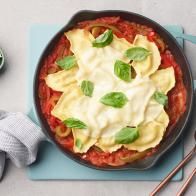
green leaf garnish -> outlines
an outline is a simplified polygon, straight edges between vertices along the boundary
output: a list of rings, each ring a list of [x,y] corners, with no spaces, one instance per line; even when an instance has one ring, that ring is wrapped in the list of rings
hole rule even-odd
[[[164,105],[165,107],[168,103],[168,99],[167,95],[166,95],[161,92],[157,91],[156,90],[153,96],[153,97],[158,103]]]
[[[58,66],[59,66],[63,69],[68,70],[75,66],[76,64],[76,59],[74,55],[72,56],[67,56],[62,59],[61,59],[56,62]]]
[[[65,123],[67,127],[72,128],[84,129],[87,128],[87,125],[83,122],[78,119],[74,118],[70,118],[66,119],[64,122],[63,120],[64,125]]]
[[[137,61],[142,61],[146,59],[147,57],[148,56],[152,53],[146,49],[142,47],[133,47],[129,49],[125,52],[125,54],[130,60]]]
[[[94,88],[94,84],[90,81],[85,80],[83,81],[82,81],[81,85],[81,89],[84,94],[85,95],[91,97],[93,93]]]
[[[124,127],[126,128],[121,129],[115,136],[115,143],[118,144],[129,144],[133,142],[137,139],[139,138],[139,133],[138,128]]]
[[[117,60],[115,63],[114,68],[114,72],[116,76],[123,80],[127,82],[130,82],[131,80],[131,68],[129,64],[122,62],[124,61]]]
[[[121,108],[127,103],[128,99],[125,94],[124,94],[121,92],[113,92],[109,93],[103,96],[100,100],[100,102],[106,105],[111,106],[117,108]]]
[[[76,139],[76,140],[75,144],[78,149],[80,149],[84,146],[83,145],[80,139]]]
[[[110,44],[112,42],[113,38],[113,34],[112,30],[108,30],[102,34],[95,39],[92,43],[93,47],[101,48],[106,46]]]

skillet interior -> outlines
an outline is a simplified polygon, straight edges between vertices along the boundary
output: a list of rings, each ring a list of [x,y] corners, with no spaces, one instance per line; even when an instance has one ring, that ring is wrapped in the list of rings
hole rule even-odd
[[[189,64],[181,48],[173,37],[161,26],[155,22],[143,16],[134,13],[123,11],[116,10],[94,11],[85,10],[77,13],[73,16],[70,20],[52,39],[48,44],[42,54],[39,60],[35,74],[34,81],[34,101],[35,109],[43,131],[49,138],[65,155],[81,164],[92,168],[104,170],[122,170],[131,169],[142,170],[150,168],[155,165],[155,164],[165,152],[173,146],[180,137],[185,129],[189,119],[190,119],[191,110],[193,102],[193,81]],[[38,78],[42,63],[45,58],[51,51],[57,42],[64,32],[72,28],[79,22],[86,20],[91,20],[95,19],[99,17],[103,17],[105,16],[119,16],[126,20],[142,24],[151,27],[162,37],[164,41],[169,47],[177,62],[180,66],[182,70],[183,74],[183,78],[184,84],[187,90],[187,107],[185,112],[180,119],[176,125],[173,129],[168,139],[162,142],[157,152],[152,155],[153,156],[148,157],[143,160],[139,160],[132,163],[117,167],[107,166],[103,167],[99,167],[92,164],[80,158],[76,155],[68,150],[61,147],[54,139],[49,126],[44,116],[41,111],[38,94]]]

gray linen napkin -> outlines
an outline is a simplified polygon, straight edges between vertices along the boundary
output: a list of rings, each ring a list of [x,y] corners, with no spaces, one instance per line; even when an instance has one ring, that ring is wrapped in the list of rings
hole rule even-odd
[[[22,167],[30,164],[34,162],[36,159],[37,152],[38,148],[38,144],[42,141],[46,139],[40,128],[30,120],[27,116],[20,112],[14,113],[7,112],[0,110],[0,179],[3,172],[6,157],[10,159],[17,167]]]

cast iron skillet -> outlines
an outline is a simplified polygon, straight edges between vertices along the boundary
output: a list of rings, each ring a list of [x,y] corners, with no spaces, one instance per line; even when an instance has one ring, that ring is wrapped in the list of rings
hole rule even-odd
[[[193,100],[193,81],[191,73],[190,67],[184,54],[181,48],[173,37],[161,26],[157,23],[145,17],[138,14],[125,11],[113,10],[98,11],[94,11],[84,10],[76,13],[70,20],[52,39],[48,44],[42,54],[39,60],[35,74],[34,81],[34,101],[35,109],[43,131],[52,142],[68,157],[79,163],[92,168],[103,170],[123,170],[132,169],[141,170],[148,169],[155,165],[155,164],[165,152],[173,146],[182,134],[182,133],[186,126],[190,117]],[[76,155],[68,150],[61,147],[55,140],[48,124],[46,120],[41,111],[38,94],[38,78],[40,70],[43,64],[42,62],[45,58],[50,52],[59,39],[63,34],[65,32],[71,29],[79,22],[86,20],[93,20],[100,17],[104,17],[106,16],[119,16],[126,20],[146,25],[153,28],[164,40],[164,42],[168,44],[169,48],[174,56],[177,62],[180,66],[182,70],[184,83],[187,90],[187,107],[185,112],[181,118],[173,129],[168,139],[162,142],[157,152],[151,156],[146,158],[143,160],[139,160],[132,163],[121,166],[116,167],[108,166],[102,167],[98,167],[80,158]]]

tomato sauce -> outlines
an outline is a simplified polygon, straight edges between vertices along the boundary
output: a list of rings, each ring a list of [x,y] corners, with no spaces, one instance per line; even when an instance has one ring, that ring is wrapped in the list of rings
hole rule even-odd
[[[176,82],[175,86],[168,94],[168,107],[165,108],[170,120],[168,128],[166,133],[164,137],[169,137],[172,128],[177,122],[186,109],[186,90],[183,81],[183,75],[179,65],[176,62],[172,54],[169,50],[167,46],[158,34],[151,28],[146,26],[123,20],[119,17],[105,17],[90,21],[85,21],[78,24],[75,28],[82,28],[87,29],[93,33],[97,36],[103,32],[108,28],[111,28],[116,35],[120,38],[124,38],[131,43],[132,43],[137,33],[147,36],[148,40],[155,43],[159,49],[161,56],[161,64],[159,69],[166,68],[172,66],[175,71],[175,76]],[[73,152],[73,146],[74,144],[72,132],[66,137],[59,137],[56,133],[55,127],[59,126],[66,126],[59,120],[51,115],[51,111],[59,99],[62,93],[54,91],[47,86],[45,82],[45,78],[48,74],[55,73],[61,69],[55,64],[56,60],[60,59],[65,56],[72,54],[70,50],[70,44],[66,37],[62,35],[62,36],[56,45],[53,50],[45,59],[42,67],[39,74],[39,89],[38,91],[40,100],[40,104],[42,111],[50,126],[52,132],[53,132],[55,140],[62,146],[67,149]],[[104,165],[118,166],[126,164],[123,158],[128,157],[130,158],[138,154],[136,151],[129,150],[123,147],[115,152],[110,153],[101,151],[101,150],[94,146],[89,149],[87,153],[79,154],[77,155],[86,160],[97,166],[106,166]],[[158,149],[159,145],[157,147],[147,150],[144,156],[139,156],[139,158],[143,158],[147,156],[151,156]],[[96,27],[99,26],[95,31],[91,30]]]

